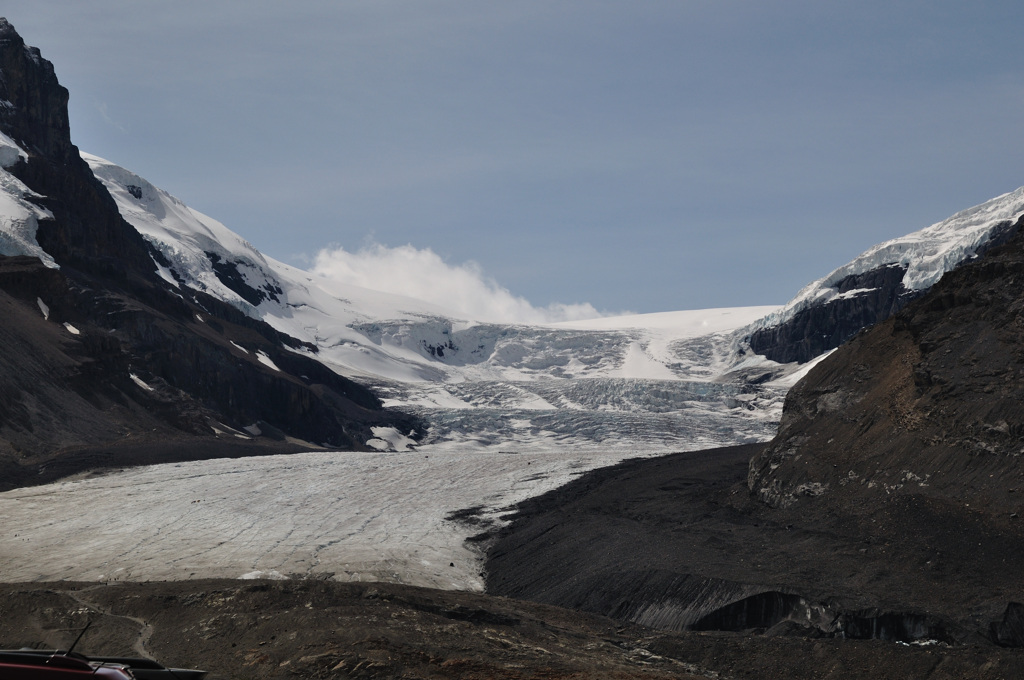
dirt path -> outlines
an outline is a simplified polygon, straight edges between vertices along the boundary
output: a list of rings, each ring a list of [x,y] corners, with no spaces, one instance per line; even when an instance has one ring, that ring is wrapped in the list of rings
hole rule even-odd
[[[139,628],[138,637],[132,642],[132,649],[143,658],[154,660],[154,656],[147,650],[147,645],[154,632],[154,628],[143,619],[125,615],[116,614],[108,607],[87,598],[82,594],[91,591],[110,587],[104,584],[99,584],[78,590],[70,590],[58,591],[89,609],[108,617],[123,619],[136,624]]]

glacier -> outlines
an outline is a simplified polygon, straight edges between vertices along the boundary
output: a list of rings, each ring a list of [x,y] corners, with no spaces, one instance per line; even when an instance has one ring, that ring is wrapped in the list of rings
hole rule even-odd
[[[641,446],[664,452],[769,439],[781,411],[785,388],[725,377],[739,347],[735,331],[775,310],[772,306],[673,312],[533,325],[481,321],[421,300],[345,284],[290,266],[262,254],[240,236],[132,172],[95,155],[82,155],[114,198],[121,213],[164,257],[153,265],[170,282],[214,295],[285,333],[316,346],[315,357],[339,373],[372,386],[389,406],[416,414],[430,424],[429,432],[418,434],[422,444],[446,447],[552,450],[591,445],[630,449]],[[782,377],[791,369],[774,365],[775,377]]]
[[[308,453],[149,466],[0,493],[0,512],[5,530],[0,534],[0,572],[4,581],[134,581],[224,577],[333,578],[337,580],[395,582],[446,589],[483,590],[479,545],[465,540],[501,518],[508,506],[564,484],[591,468],[612,464],[631,453],[618,450],[584,450],[554,453],[479,451],[440,451],[427,446],[413,453]],[[465,508],[480,508],[473,523],[462,522],[452,515]]]

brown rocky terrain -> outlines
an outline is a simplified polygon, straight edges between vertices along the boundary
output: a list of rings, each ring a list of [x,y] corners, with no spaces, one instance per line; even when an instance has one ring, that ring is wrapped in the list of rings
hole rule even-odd
[[[1024,407],[1024,234],[1018,233],[1009,243],[946,275],[928,294],[894,318],[862,333],[823,362],[790,392],[778,436],[751,464],[748,485],[759,500],[793,514],[832,517],[886,547],[895,564],[918,566],[927,577],[917,586],[914,602],[931,610],[957,611],[959,616],[979,615],[1005,606],[1007,599],[1021,600],[1024,578],[1016,567],[1024,562],[1024,528],[1020,523],[1024,469],[1021,461]]]
[[[430,590],[387,584],[343,584],[325,581],[200,581],[138,584],[9,584],[0,586],[0,642],[4,646],[69,646],[89,619],[93,622],[76,649],[95,655],[152,656],[166,665],[208,669],[213,679],[372,678],[620,678],[821,678],[1016,678],[1024,671],[1024,657],[1014,650],[974,646],[900,646],[878,641],[761,637],[715,632],[674,633],[654,630],[555,607],[483,595]]]
[[[992,625],[1001,626],[1009,601],[1016,601],[1020,540],[994,540],[972,514],[941,524],[906,504],[882,502],[854,522],[836,510],[820,514],[803,508],[771,508],[752,497],[746,486],[748,463],[760,446],[678,454],[657,459],[631,461],[591,473],[572,483],[521,505],[518,518],[491,541],[487,563],[487,592],[584,610],[667,630],[705,629],[913,641],[932,639],[952,644],[995,644]]]
[[[1018,233],[1010,242],[982,258],[946,274],[928,295],[895,317],[860,334],[819,365],[789,393],[777,438],[751,465],[749,487],[761,500],[773,506],[835,504],[901,498],[949,504],[948,511],[982,513],[997,526],[1011,526],[1022,501],[1017,492],[1024,484],[1024,468],[1021,464],[1024,406],[1024,234]]]

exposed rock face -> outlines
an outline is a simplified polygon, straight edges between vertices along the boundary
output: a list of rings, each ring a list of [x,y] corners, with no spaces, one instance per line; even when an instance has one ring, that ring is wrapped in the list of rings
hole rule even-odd
[[[5,19],[0,19],[0,118],[0,129],[29,155],[6,169],[41,197],[30,199],[52,212],[53,219],[40,220],[36,239],[61,269],[47,269],[36,258],[0,257],[0,305],[5,312],[1,334],[5,351],[0,359],[0,488],[104,464],[120,465],[187,458],[243,454],[240,444],[249,443],[253,454],[325,446],[341,449],[364,449],[373,426],[394,426],[405,432],[420,429],[414,418],[383,410],[378,399],[364,388],[336,374],[308,355],[317,351],[207,295],[168,284],[154,272],[161,257],[119,214],[116,204],[71,143],[67,112],[68,92],[57,81],[52,65],[27,45]]]
[[[278,296],[283,292],[280,287],[269,284],[265,284],[259,288],[255,288],[247,283],[244,276],[239,272],[238,264],[224,259],[217,253],[207,252],[206,255],[220,281],[247,302],[255,307],[265,300],[272,300],[279,302]]]
[[[70,93],[58,83],[52,64],[41,57],[38,48],[28,46],[7,19],[0,17],[0,70],[4,74],[0,86],[0,95],[12,105],[0,108],[0,120],[6,133],[17,141],[29,142],[27,150],[46,158],[68,160],[77,155],[77,151],[70,141],[70,131],[67,107]]]
[[[902,282],[907,267],[894,264],[868,272],[843,278],[835,287],[841,296],[822,305],[811,306],[798,312],[790,319],[780,325],[755,331],[749,339],[750,346],[755,352],[780,363],[800,362],[804,363],[840,345],[861,330],[887,318],[923,292],[906,290]]]
[[[81,158],[77,148],[71,141],[67,110],[69,94],[58,82],[51,63],[42,58],[37,48],[28,47],[6,19],[0,18],[0,98],[11,104],[0,107],[0,129],[29,153],[29,159],[8,170],[33,190],[42,195],[37,204],[52,211],[55,219],[42,222],[36,237],[41,247],[62,265],[116,279],[146,277],[153,268],[148,249],[140,235],[122,220],[112,199]]]

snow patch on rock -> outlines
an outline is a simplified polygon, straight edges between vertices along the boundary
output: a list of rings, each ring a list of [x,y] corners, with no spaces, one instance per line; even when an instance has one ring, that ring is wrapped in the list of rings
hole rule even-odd
[[[230,264],[237,273],[240,281],[254,290],[274,290],[278,285],[264,257],[250,244],[216,220],[190,208],[178,199],[153,185],[140,176],[97,156],[82,152],[82,157],[115,200],[122,216],[164,256],[176,277],[157,264],[156,271],[166,280],[177,285],[178,278],[190,287],[206,292],[232,304],[253,316],[258,317],[252,305],[220,278],[211,263],[211,256],[221,262]]]
[[[0,131],[0,168],[7,168],[11,167],[19,162],[28,160],[28,154],[11,138]]]
[[[13,175],[4,169],[0,169],[0,255],[9,256],[30,256],[39,258],[48,268],[59,268],[53,258],[40,247],[36,239],[39,220],[54,219],[51,212],[34,204],[31,200],[42,198]],[[0,161],[17,156],[16,152],[2,140],[0,140]],[[15,144],[14,149],[21,152]]]
[[[256,357],[259,362],[275,371],[280,372],[281,371],[268,355],[261,350],[256,351]]]
[[[366,442],[366,445],[380,451],[400,452],[415,449],[416,441],[409,436],[402,435],[395,427],[372,427],[371,431],[374,437]],[[411,432],[410,435],[415,434]]]
[[[154,388],[149,385],[140,378],[134,373],[130,373],[130,377],[133,382],[141,388],[147,391],[154,392]]]

